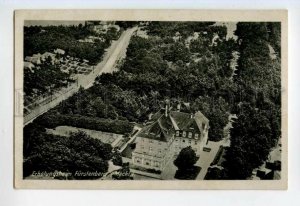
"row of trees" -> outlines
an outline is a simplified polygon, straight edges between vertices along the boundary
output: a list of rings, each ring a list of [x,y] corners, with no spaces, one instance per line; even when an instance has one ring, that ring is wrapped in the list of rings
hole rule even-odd
[[[107,132],[122,134],[130,133],[131,132],[133,128],[133,124],[127,121],[119,120],[102,119],[100,118],[87,117],[82,115],[66,115],[53,112],[54,113],[51,112],[38,118],[37,122],[38,121],[40,125],[46,128],[55,128],[55,127],[63,125],[76,127]]]
[[[235,106],[232,113],[236,113],[238,118],[235,121],[231,130],[231,146],[227,149],[224,165],[225,171],[220,178],[235,179],[245,179],[251,176],[252,170],[260,166],[267,158],[271,149],[275,146],[281,134],[281,108],[280,59],[280,55],[277,55],[276,59],[271,59],[269,46],[273,45],[275,49],[280,49],[278,42],[280,38],[280,23],[238,23],[236,33],[238,37],[240,57],[238,61],[238,69],[234,81],[238,88],[235,94]],[[280,50],[274,50],[279,54]]]

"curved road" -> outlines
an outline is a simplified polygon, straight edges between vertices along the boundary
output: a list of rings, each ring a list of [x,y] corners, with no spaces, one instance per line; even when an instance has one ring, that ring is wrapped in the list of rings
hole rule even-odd
[[[125,56],[127,47],[128,47],[130,39],[132,35],[137,29],[137,27],[134,27],[123,32],[119,39],[117,41],[113,41],[111,45],[107,50],[103,57],[103,60],[99,64],[95,66],[94,71],[87,75],[79,75],[76,83],[72,85],[68,88],[63,88],[59,94],[53,95],[55,96],[51,101],[46,104],[38,106],[25,116],[24,115],[23,124],[24,126],[31,122],[36,118],[42,114],[46,112],[57,105],[64,100],[68,99],[70,97],[79,90],[80,86],[86,89],[92,86],[97,76],[103,73],[107,73],[115,71],[115,66],[120,59]],[[66,92],[61,92],[64,90]]]

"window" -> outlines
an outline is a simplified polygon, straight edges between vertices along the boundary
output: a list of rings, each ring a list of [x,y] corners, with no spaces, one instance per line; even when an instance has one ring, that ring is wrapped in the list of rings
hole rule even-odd
[[[180,134],[178,130],[176,131],[176,135],[178,138]]]
[[[183,142],[185,142],[184,138],[182,141]]]
[[[186,132],[184,130],[182,136],[185,137],[186,137]]]
[[[195,135],[195,139],[198,139],[199,138],[199,134],[197,132]]]
[[[150,160],[146,159],[145,160],[145,165],[150,165]]]
[[[191,138],[192,138],[192,132],[189,132],[189,133],[188,137]]]
[[[191,144],[191,140],[189,140],[189,144]]]

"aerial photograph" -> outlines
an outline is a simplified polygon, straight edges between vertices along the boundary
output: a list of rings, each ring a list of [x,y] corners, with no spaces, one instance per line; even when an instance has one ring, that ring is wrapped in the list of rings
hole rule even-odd
[[[281,180],[282,147],[281,143],[282,131],[281,44],[281,22],[221,22],[199,21],[69,21],[25,20],[23,30],[23,98],[22,179],[27,180],[108,180],[112,181],[121,180],[177,180]]]

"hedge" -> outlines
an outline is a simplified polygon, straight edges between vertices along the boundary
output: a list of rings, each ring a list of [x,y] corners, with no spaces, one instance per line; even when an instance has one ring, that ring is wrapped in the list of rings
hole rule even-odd
[[[131,132],[133,128],[133,124],[128,121],[119,120],[101,119],[102,118],[89,117],[78,115],[72,115],[52,114],[45,114],[35,120],[36,122],[37,123],[47,128],[54,128],[58,126],[64,126],[62,125],[77,127],[87,129],[96,130],[105,132],[109,132],[121,134],[129,133]]]

